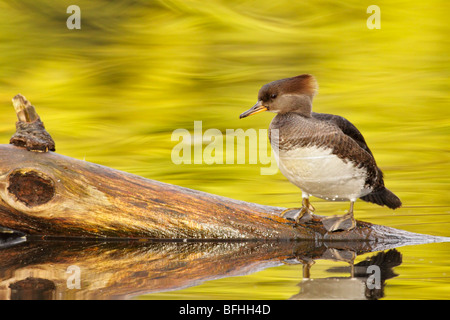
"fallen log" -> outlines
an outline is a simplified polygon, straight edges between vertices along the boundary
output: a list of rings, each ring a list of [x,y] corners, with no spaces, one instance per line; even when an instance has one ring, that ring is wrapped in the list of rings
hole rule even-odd
[[[50,151],[55,149],[54,143],[33,107],[23,96],[18,95],[12,100],[19,120],[16,125],[18,131],[11,140],[11,145],[0,145],[0,226],[15,230],[28,235],[51,237],[134,238],[174,239],[257,240],[304,239],[327,240],[363,240],[391,242],[408,240],[421,242],[441,241],[441,238],[414,234],[386,227],[358,221],[355,230],[329,233],[323,228],[320,215],[306,224],[297,224],[280,216],[284,208],[267,206],[240,201],[143,178],[138,176],[92,163],[64,156]]]

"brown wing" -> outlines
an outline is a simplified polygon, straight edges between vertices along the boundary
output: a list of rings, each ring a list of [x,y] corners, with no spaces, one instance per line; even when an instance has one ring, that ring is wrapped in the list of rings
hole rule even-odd
[[[384,188],[383,174],[381,170],[377,165],[373,155],[360,131],[348,120],[340,116],[328,114],[320,113],[316,113],[312,112],[312,117],[323,121],[327,121],[335,125],[348,137],[354,141],[364,150],[371,155],[373,161],[374,167],[370,167],[368,179],[368,183],[373,186],[375,190],[379,190]]]
[[[341,129],[343,133],[351,138],[356,142],[357,142],[359,146],[369,153],[373,158],[373,155],[366,142],[363,136],[360,132],[351,122],[344,118],[340,116],[330,114],[318,113],[313,112],[311,117],[321,120],[325,120],[335,124]]]
[[[402,205],[401,200],[389,190],[384,187],[383,174],[381,170],[376,165],[377,175],[377,182],[374,186],[375,190],[371,193],[360,198],[363,200],[369,202],[375,203],[382,206],[385,205],[392,209],[396,209]],[[312,116],[317,119],[331,122],[341,129],[343,133],[355,141],[361,148],[365,150],[373,157],[373,155],[366,143],[364,138],[358,129],[348,120],[340,116],[328,114],[317,113],[313,113]]]

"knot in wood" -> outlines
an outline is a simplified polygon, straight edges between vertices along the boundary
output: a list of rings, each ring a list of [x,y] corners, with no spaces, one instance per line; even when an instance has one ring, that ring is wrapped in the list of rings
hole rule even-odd
[[[29,207],[35,207],[46,203],[54,197],[55,193],[54,183],[51,179],[41,173],[34,171],[17,171],[10,174],[8,190],[10,194],[14,195],[17,200]]]

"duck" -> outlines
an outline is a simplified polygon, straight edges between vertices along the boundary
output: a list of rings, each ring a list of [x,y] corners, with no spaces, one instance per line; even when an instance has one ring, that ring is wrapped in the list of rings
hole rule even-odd
[[[360,131],[348,120],[342,116],[324,113],[312,112],[313,99],[318,90],[317,80],[310,73],[296,76],[273,81],[262,86],[258,93],[257,103],[239,116],[240,119],[266,111],[276,113],[269,127],[269,139],[280,171],[291,183],[300,188],[302,195],[302,208],[287,209],[281,214],[285,218],[300,223],[307,223],[313,219],[315,210],[310,201],[311,196],[330,201],[350,201],[350,207],[347,213],[343,215],[327,216],[321,220],[327,232],[346,231],[355,229],[354,206],[357,199],[394,209],[401,208],[402,202],[395,194],[385,187],[383,173],[377,165],[373,154]]]

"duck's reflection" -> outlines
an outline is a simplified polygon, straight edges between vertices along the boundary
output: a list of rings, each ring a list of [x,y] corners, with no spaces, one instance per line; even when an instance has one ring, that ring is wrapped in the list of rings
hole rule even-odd
[[[385,281],[395,275],[391,268],[401,263],[401,255],[395,250],[378,253],[371,258],[353,266],[353,261],[358,254],[371,252],[373,248],[367,242],[345,243],[319,243],[306,241],[266,242],[253,241],[247,242],[167,242],[143,241],[121,242],[41,241],[20,241],[16,240],[0,243],[0,299],[128,299],[143,294],[173,290],[194,286],[208,280],[248,274],[291,261],[302,264],[303,278],[300,283],[301,291],[291,299],[332,299],[379,298],[382,294]],[[310,274],[311,267],[317,259],[349,262],[349,278],[311,279]],[[366,272],[370,266],[376,266],[379,270],[381,287],[371,289],[368,280],[372,274]],[[376,250],[383,250],[378,243]]]
[[[402,260],[402,256],[396,249],[392,249],[385,252],[380,252],[356,264],[354,262],[356,255],[354,252],[347,250],[328,249],[321,258],[324,259],[347,262],[350,266],[343,268],[336,267],[326,270],[331,273],[348,273],[348,277],[338,277],[316,278],[311,278],[311,267],[314,263],[314,260],[306,261],[302,261],[303,267],[303,279],[299,284],[300,292],[289,299],[294,300],[305,300],[312,299],[317,300],[324,299],[328,300],[335,299],[378,299],[384,297],[384,288],[387,280],[398,275],[394,273],[393,268],[401,264]]]

